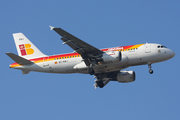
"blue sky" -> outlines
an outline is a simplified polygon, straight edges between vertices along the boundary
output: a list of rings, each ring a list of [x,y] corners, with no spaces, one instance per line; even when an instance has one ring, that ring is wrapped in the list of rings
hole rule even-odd
[[[77,119],[95,120],[100,119],[108,120],[110,119],[145,120],[160,119],[166,120],[173,119],[180,119],[180,109],[179,64],[180,59],[179,55],[180,33],[180,2],[177,0],[153,0],[149,1],[143,0],[100,0],[94,1],[76,0],[33,0],[29,1],[19,0],[10,0],[6,1],[0,1],[0,28],[1,42],[0,46],[1,64],[0,73],[1,71],[0,86],[0,120],[37,120],[64,119],[68,120]],[[127,68],[126,70],[134,70],[136,73],[136,81],[131,83],[124,84],[116,82],[111,82],[102,89],[94,89],[94,81],[93,76],[80,74],[51,74],[32,72],[26,75],[22,75],[21,71],[8,68],[10,64],[14,62],[4,53],[9,52],[17,53],[12,35],[11,33],[22,32],[44,53],[48,55],[71,52],[73,51],[68,45],[63,45],[59,35],[49,29],[49,25],[60,27],[69,32],[77,37],[98,48],[103,48],[137,44],[146,42],[153,43],[159,43],[164,45],[176,52],[176,56],[172,59],[161,63],[153,64],[154,74],[150,75],[148,72],[148,65]]]

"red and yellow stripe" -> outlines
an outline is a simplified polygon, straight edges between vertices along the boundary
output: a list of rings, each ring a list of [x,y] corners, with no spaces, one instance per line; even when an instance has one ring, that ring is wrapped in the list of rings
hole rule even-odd
[[[124,46],[112,48],[102,49],[102,51],[124,51],[133,50],[138,48],[143,45],[145,44],[136,44],[138,45],[134,45]]]
[[[70,53],[66,54],[56,55],[44,57],[34,59],[30,59],[30,61],[33,61],[35,63],[39,63],[47,61],[50,61],[64,59],[68,59],[72,58],[81,57],[81,55],[77,53]],[[143,45],[145,44],[137,44],[139,45],[135,45],[125,46],[117,47],[113,48],[101,49],[103,51],[124,51],[133,50],[138,48]],[[22,66],[22,65],[15,63],[14,63],[10,65],[11,68],[18,67],[18,66]]]

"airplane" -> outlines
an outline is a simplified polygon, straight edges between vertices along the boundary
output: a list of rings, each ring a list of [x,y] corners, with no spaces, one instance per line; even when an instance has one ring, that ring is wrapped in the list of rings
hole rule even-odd
[[[115,47],[111,48],[99,49],[85,42],[62,29],[50,26],[50,29],[55,31],[62,37],[63,45],[66,44],[72,48],[75,52],[69,53],[49,56],[42,53],[23,33],[14,33],[13,36],[15,43],[17,49],[18,55],[10,52],[6,53],[11,59],[15,61],[12,65],[11,63],[10,68],[18,69],[22,70],[22,74],[27,74],[31,71],[50,73],[78,73],[94,75],[94,78],[96,78],[94,86],[96,87],[102,88],[106,85],[111,81],[117,81],[121,83],[127,83],[135,81],[135,71],[120,71],[131,66],[144,65],[148,65],[149,69],[149,73],[152,74],[153,72],[152,68],[152,64],[160,62],[165,61],[174,57],[175,56],[175,52],[160,44],[150,43],[139,44],[126,46]]]

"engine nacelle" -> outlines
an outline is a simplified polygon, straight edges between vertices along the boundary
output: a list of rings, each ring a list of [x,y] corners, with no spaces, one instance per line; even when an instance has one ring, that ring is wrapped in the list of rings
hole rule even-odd
[[[126,83],[135,81],[135,72],[133,71],[121,71],[121,72],[117,74],[117,81],[122,83]]]
[[[121,52],[117,51],[107,51],[105,54],[104,52],[102,58],[103,62],[107,63],[112,62],[117,62],[121,61]]]

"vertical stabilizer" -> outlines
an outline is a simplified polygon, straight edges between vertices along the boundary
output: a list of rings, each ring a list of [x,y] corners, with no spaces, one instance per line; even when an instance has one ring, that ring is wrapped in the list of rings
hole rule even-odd
[[[22,33],[14,33],[13,35],[17,50],[19,56],[20,56],[27,59],[31,59],[40,57],[44,57],[47,56],[43,54],[30,40]]]

